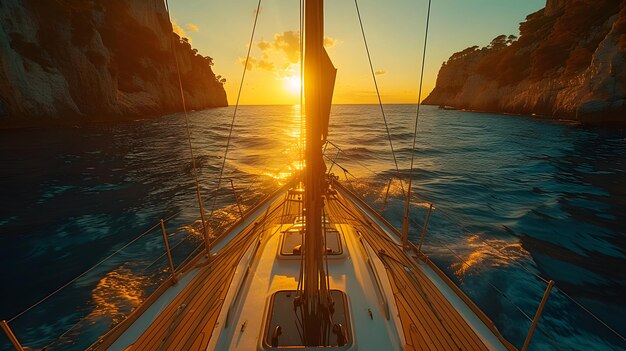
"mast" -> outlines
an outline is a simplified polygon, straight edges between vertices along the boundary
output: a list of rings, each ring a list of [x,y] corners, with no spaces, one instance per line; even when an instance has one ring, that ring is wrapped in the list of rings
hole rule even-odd
[[[322,153],[323,140],[327,134],[329,112],[336,71],[326,53],[323,46],[324,30],[324,13],[323,0],[305,0],[304,15],[305,42],[304,51],[304,87],[306,122],[305,166],[304,181],[305,191],[304,195],[305,215],[304,255],[304,322],[304,337],[306,346],[324,346],[324,330],[327,330],[329,319],[329,307],[331,300],[326,281],[326,273],[324,268],[325,242],[322,217],[323,195],[325,188],[325,166]]]

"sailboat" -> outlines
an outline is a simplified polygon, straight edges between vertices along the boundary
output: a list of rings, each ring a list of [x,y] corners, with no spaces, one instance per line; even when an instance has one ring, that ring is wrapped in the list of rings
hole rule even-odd
[[[203,219],[206,249],[176,271],[171,265],[172,275],[126,318],[92,345],[89,350],[269,350],[280,349],[395,350],[515,350],[489,319],[407,236],[407,213],[403,231],[397,229],[327,170],[322,149],[327,140],[332,96],[336,70],[324,48],[324,0],[305,0],[304,5],[304,90],[306,114],[305,167],[288,182],[249,211],[229,229],[210,240]]]
[[[327,138],[331,103],[336,70],[324,48],[324,0],[305,0],[304,6],[304,89],[306,116],[305,166],[301,173],[250,211],[241,221],[208,245],[206,253],[199,255],[161,287],[123,322],[101,338],[90,348],[96,350],[250,350],[291,348],[357,350],[514,350],[513,346],[503,338],[490,320],[421,251],[358,196],[339,183],[334,175],[327,173],[322,150]]]
[[[206,252],[197,256],[155,292],[125,320],[99,339],[90,349],[97,350],[246,350],[305,348],[309,349],[374,350],[514,350],[513,346],[505,340],[485,314],[436,266],[400,232],[326,170],[322,150],[327,138],[332,95],[336,71],[323,46],[324,30],[324,6],[322,0],[306,0],[304,4],[304,89],[306,116],[305,166],[300,174],[247,213],[242,220],[209,244]]]

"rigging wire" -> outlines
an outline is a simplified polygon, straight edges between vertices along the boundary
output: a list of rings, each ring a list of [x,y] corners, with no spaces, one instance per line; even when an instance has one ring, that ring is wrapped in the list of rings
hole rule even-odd
[[[16,315],[7,321],[7,323],[10,323],[21,316],[47,300],[54,295],[65,288],[95,269],[97,267],[129,246],[138,240],[151,232],[160,226],[160,222],[154,225],[135,238],[130,241],[97,263],[62,286],[58,288],[26,309]]]
[[[612,332],[613,334],[622,339],[622,341],[626,341],[626,338],[619,333],[594,314],[594,313],[589,310],[583,305],[573,298],[559,287],[557,287],[558,292],[559,291],[570,300],[591,316],[597,321]]]
[[[191,138],[191,133],[188,114],[181,76],[179,63],[175,48],[174,35],[170,35],[171,41],[170,39],[171,50],[175,63],[182,105],[184,113],[187,138],[188,142],[188,146],[191,158],[192,167],[192,171],[194,179],[201,218],[206,249],[208,254],[209,249],[208,236],[208,230],[204,214],[204,210],[196,164],[196,160],[194,156]],[[174,33],[168,0],[165,0],[165,5],[171,32]]]
[[[436,210],[453,223],[457,226],[464,232],[469,235],[478,235],[465,227],[458,224],[451,214],[444,210],[438,207],[432,209]],[[547,284],[548,280],[542,277],[536,273],[531,271],[530,269],[519,262],[514,262],[521,268],[525,271],[539,280]],[[357,177],[350,172],[337,161],[333,160],[329,157],[325,156],[328,160],[333,162],[333,165],[335,165],[351,176],[357,181],[364,182],[364,180]],[[364,165],[357,160],[354,161],[369,172],[371,172],[374,176],[378,176],[379,174]],[[507,254],[500,249],[486,241],[482,241],[488,246],[504,255]],[[339,146],[329,141],[329,143],[340,151],[347,155],[350,155]],[[432,204],[434,202],[424,197],[422,199]],[[419,227],[415,221],[411,220],[412,223]]]
[[[525,317],[528,321],[532,323],[533,319],[528,314],[523,311],[523,309],[516,304],[500,289],[488,280],[487,283],[491,287],[502,296]],[[461,264],[465,265],[469,268],[471,268],[471,265],[441,240],[439,240],[439,244],[441,245],[449,251],[461,262]],[[557,342],[551,335],[551,334],[544,330],[541,326],[537,325],[537,328],[545,335],[547,340],[554,346],[558,349],[562,351],[562,348]]]
[[[358,4],[358,0],[354,0],[355,4],[356,10],[365,47],[368,59],[369,65],[377,96],[380,108],[385,126],[394,162],[397,174],[403,193],[405,193],[405,191],[400,172],[395,152],[393,145],[391,134],[389,128],[380,93],[372,61],[362,20]]]
[[[222,159],[222,164],[220,170],[216,191],[220,188],[224,171],[228,153],[230,146],[232,135],[234,125],[239,107],[240,99],[246,74],[248,67],[250,55],[258,21],[259,14],[262,0],[258,0],[257,7],[255,13],[255,17],[247,53],[237,97],[231,122],[225,150],[224,155]],[[214,213],[217,200],[217,196],[213,197],[213,202],[209,218],[213,218],[212,217]]]
[[[559,286],[555,284],[557,291],[561,292],[565,297],[580,308],[599,323],[610,331],[610,332],[623,341],[626,341],[626,338],[581,303],[567,293]],[[439,207],[433,209],[440,213],[446,218],[457,226],[465,233],[469,235],[479,235],[460,225],[451,214]],[[547,284],[548,280],[535,272],[521,262],[517,261],[511,261],[517,266],[538,280]],[[506,252],[485,240],[480,242],[482,242],[499,253],[505,255]],[[335,165],[345,171],[357,181],[364,181],[356,177],[345,169],[339,162],[335,162]],[[378,176],[379,174],[369,169],[363,165],[360,166],[371,172],[374,176]],[[433,202],[426,198],[422,198],[429,203]],[[340,147],[330,142],[329,143],[339,149]],[[415,221],[411,220],[414,225],[419,226]],[[461,258],[453,252],[454,255],[461,260]],[[508,301],[509,300],[508,296],[504,296]],[[324,156],[330,161],[330,157]],[[450,251],[452,251],[449,247],[445,247]],[[545,334],[547,332],[541,331]],[[515,307],[519,310],[518,306]]]
[[[502,290],[497,287],[491,282],[487,281],[488,285],[489,285],[497,292],[503,296],[506,300],[510,302],[512,306],[516,308],[528,321],[532,322],[532,318],[527,314],[506,295]],[[358,225],[363,226],[366,228],[371,226],[361,218],[356,217],[348,207],[340,201],[336,201],[335,203],[341,208],[355,220],[353,225],[357,226]],[[452,253],[461,263],[466,265],[469,267],[470,265],[453,250],[447,245],[440,240],[440,244]],[[561,349],[553,338],[542,328],[539,325],[538,328],[543,334],[547,336],[547,340],[554,346],[558,349]],[[384,258],[380,256],[390,259],[403,266],[405,266],[405,263],[400,261],[393,257],[385,253],[381,253],[376,255],[384,262]]]
[[[373,175],[377,176],[378,174],[370,168],[368,167],[362,162],[355,158],[355,159],[351,161],[354,162],[373,174]],[[328,141],[328,143],[344,154],[349,157],[352,157],[353,155],[346,151],[341,147],[335,143]]]
[[[412,188],[412,181],[414,165],[416,143],[417,137],[419,117],[423,85],[423,78],[424,74],[429,28],[431,9],[431,4],[432,0],[428,0],[428,4],[427,15],[423,50],[418,95],[414,129],[411,153],[411,158],[408,183],[408,190],[406,195],[406,199],[404,215],[404,223],[405,224],[408,232],[408,221]]]
[[[348,206],[340,201],[332,201],[328,203],[332,207],[336,208],[336,212],[340,213],[342,212],[354,220],[348,221],[345,216],[342,216],[344,223],[350,223],[354,226],[360,226],[366,228],[371,227],[371,224],[361,218],[356,216]],[[523,311],[523,309],[516,304],[500,289],[490,281],[486,283],[499,294],[503,296],[514,308],[518,310],[524,318],[530,322],[532,322],[532,318],[528,314]],[[544,328],[539,325],[536,327],[541,333],[545,335],[548,342],[553,345],[555,349],[563,349],[556,342]],[[391,260],[398,264],[405,266],[405,263],[383,252],[379,252],[377,255],[381,261],[385,261],[385,259]],[[452,253],[461,263],[469,267],[470,265],[452,249],[442,241],[438,240],[442,246]]]
[[[185,119],[189,150],[191,155],[193,173],[201,209],[202,207],[199,183],[191,139],[191,134],[183,87],[180,72],[178,59],[172,46],[173,54],[176,64],[182,103]],[[411,164],[409,176],[409,185],[407,197],[411,197],[411,179],[413,174],[414,158],[422,92],[422,82],[423,78],[426,49],[426,44],[428,36],[428,25],[430,14],[431,0],[429,0],[423,58],[421,70],[419,90],[413,142],[413,146],[411,152]],[[61,290],[85,275],[101,264],[156,228],[157,224],[146,231],[101,261],[33,305],[7,321],[11,322],[49,298]],[[251,40],[249,47],[241,83],[231,124],[226,148],[223,159],[217,189],[219,189],[222,178],[231,137],[235,120],[244,79],[248,64],[251,46],[253,40],[260,8],[261,0],[259,0],[257,8]],[[608,325],[564,291],[559,288],[560,292],[621,339],[626,340],[623,336]],[[374,81],[382,114],[385,124],[396,166],[396,171],[400,174],[381,99],[375,76],[373,73]],[[303,120],[302,103],[303,105],[302,86],[303,82],[302,75],[302,39],[300,41],[301,53],[300,64],[300,117],[301,137],[302,137]],[[526,319],[531,320],[531,318],[509,299],[507,295],[490,282],[487,283],[491,286],[510,302],[523,314]],[[360,13],[359,18],[371,69],[374,74],[373,68],[361,20]],[[455,256],[461,260],[464,264],[469,265],[452,250],[447,245],[442,244]],[[546,280],[535,273],[529,271],[527,268],[520,264],[522,268],[535,276],[539,279],[545,282]],[[82,319],[60,336],[62,337],[74,328]],[[166,221],[183,212],[179,211],[168,217]],[[168,0],[165,1],[167,13],[169,17],[169,11]],[[499,251],[501,251],[487,242],[486,244]],[[354,1],[357,8],[357,13],[359,12],[357,0]],[[346,153],[335,145],[330,143],[341,151]],[[301,38],[302,38],[302,20],[301,21]],[[203,217],[203,227],[206,225]],[[172,35],[172,45],[174,42],[174,38]],[[464,228],[464,231],[471,233]],[[402,186],[402,179],[400,183]]]

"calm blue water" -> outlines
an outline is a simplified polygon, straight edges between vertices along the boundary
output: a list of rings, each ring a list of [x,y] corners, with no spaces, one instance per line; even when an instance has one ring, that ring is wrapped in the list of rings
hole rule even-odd
[[[489,316],[504,335],[520,348],[531,324],[523,314],[533,317],[546,285],[534,275],[557,282],[530,348],[537,350],[620,350],[625,344],[562,294],[563,290],[622,334],[626,334],[626,187],[626,132],[586,128],[528,118],[441,110],[426,106],[420,119],[414,188],[412,240],[417,241],[429,202],[435,204],[423,249]],[[160,218],[173,217],[166,225],[177,265],[202,242],[197,227],[198,212],[192,168],[181,114],[120,124],[0,132],[0,193],[0,265],[4,282],[0,287],[0,319],[10,319],[111,254],[158,222]],[[137,305],[167,274],[160,230],[151,231],[38,306],[9,322],[18,338],[28,347],[64,350],[83,349]],[[225,172],[246,209],[275,188],[297,167],[300,127],[297,106],[246,106],[240,108]],[[327,146],[327,156],[337,162],[332,171],[377,209],[382,209],[388,180],[392,180],[385,215],[395,225],[402,225],[402,191],[378,106],[334,105],[329,139],[337,146]],[[238,213],[230,181],[223,181],[220,191],[214,192],[233,108],[191,112],[193,143],[206,209],[215,208],[214,225],[224,225],[237,219]],[[401,177],[407,177],[415,106],[391,105],[386,108]],[[2,334],[0,344],[3,350],[10,347]]]

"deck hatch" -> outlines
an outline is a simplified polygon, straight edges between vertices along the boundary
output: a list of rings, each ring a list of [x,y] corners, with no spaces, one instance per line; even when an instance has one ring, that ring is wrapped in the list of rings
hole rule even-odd
[[[302,250],[303,233],[302,228],[293,228],[285,231],[280,248],[280,254],[283,256],[299,256]],[[327,254],[335,256],[343,254],[342,240],[339,232],[333,229],[326,229],[326,240]]]
[[[303,348],[305,347],[301,336],[302,332],[301,316],[297,309],[293,306],[298,292],[295,290],[282,290],[273,294],[270,301],[269,313],[267,317],[264,333],[263,346],[267,349],[282,349]],[[339,290],[331,290],[330,292],[334,302],[334,311],[332,315],[333,327],[327,332],[327,339],[328,345],[323,348],[331,348],[342,350],[349,348],[352,344],[352,333],[347,304],[347,299],[345,293]]]

